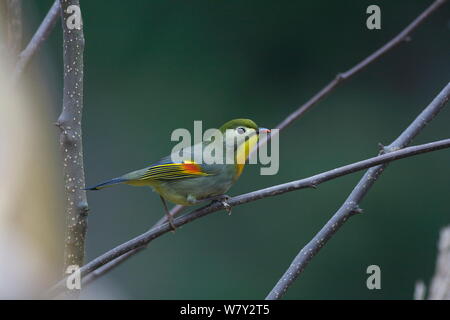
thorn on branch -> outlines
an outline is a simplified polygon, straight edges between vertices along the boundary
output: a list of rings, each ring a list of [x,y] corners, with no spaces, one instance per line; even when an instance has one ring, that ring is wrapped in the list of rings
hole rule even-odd
[[[385,154],[385,145],[383,145],[380,141],[378,144],[379,151],[379,155]]]
[[[356,206],[356,207],[350,211],[351,216],[352,215],[365,213],[364,212],[364,210],[357,205]]]
[[[67,126],[67,121],[64,116],[64,115],[61,114],[55,123],[53,124],[62,130],[66,128]]]
[[[337,80],[335,81],[339,81],[338,82],[343,80],[347,77],[346,76],[345,74],[341,72],[342,73],[339,73],[337,74],[335,79]]]

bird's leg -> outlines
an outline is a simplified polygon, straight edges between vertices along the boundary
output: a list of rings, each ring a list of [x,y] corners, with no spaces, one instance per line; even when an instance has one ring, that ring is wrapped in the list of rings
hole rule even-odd
[[[215,202],[217,202],[221,203],[229,215],[231,215],[232,210],[232,206],[228,203],[228,201],[231,197],[225,194],[221,195],[204,199],[201,200],[204,201],[212,201],[211,204]]]
[[[168,209],[167,204],[165,200],[162,196],[160,196],[161,200],[162,200],[163,204],[166,214],[169,223],[174,233],[176,229],[176,228],[174,224],[173,223],[173,217],[170,213]]]

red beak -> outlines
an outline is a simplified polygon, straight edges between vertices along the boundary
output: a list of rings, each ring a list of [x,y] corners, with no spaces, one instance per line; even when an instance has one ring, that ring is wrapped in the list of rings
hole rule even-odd
[[[270,133],[271,131],[270,129],[264,128],[258,128],[258,134],[263,133]]]

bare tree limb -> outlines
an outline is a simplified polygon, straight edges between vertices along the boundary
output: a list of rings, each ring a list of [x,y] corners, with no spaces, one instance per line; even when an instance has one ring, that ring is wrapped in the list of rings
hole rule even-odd
[[[57,21],[60,16],[60,4],[59,0],[55,0],[55,1],[42,22],[30,41],[26,47],[19,55],[12,78],[12,84],[16,83],[25,69],[32,57],[38,52],[41,47],[43,43],[48,37],[53,29]]]
[[[310,261],[320,250],[334,234],[347,220],[353,213],[360,210],[359,204],[386,167],[388,163],[384,163],[368,170],[339,209],[326,224],[302,250],[298,254],[284,274],[266,298],[270,300],[275,299],[280,299],[309,263]],[[422,131],[423,129],[437,114],[444,107],[450,96],[450,82],[446,86],[406,129],[402,132],[400,136],[388,146],[383,148],[382,152],[389,153],[400,149],[411,143],[414,137]]]
[[[88,207],[85,189],[82,142],[82,130],[81,126],[83,105],[83,62],[84,40],[83,28],[80,9],[78,0],[60,0],[63,32],[64,86],[62,111],[56,124],[60,129],[60,146],[63,162],[66,200],[66,215],[67,221],[65,241],[64,270],[71,266],[82,266],[84,262]],[[76,296],[79,291],[75,289],[72,296]]]
[[[303,116],[305,113],[338,87],[339,84],[350,78],[378,59],[386,53],[408,38],[413,31],[418,27],[436,10],[447,0],[437,0],[396,36],[376,51],[354,66],[350,69],[337,75],[336,78],[329,83],[310,99],[282,121],[275,127],[281,130],[287,127],[293,122]],[[97,278],[103,274],[114,268],[114,263],[112,262],[108,264],[109,268],[105,268],[97,272]],[[260,146],[266,143],[271,139],[272,135],[269,135],[264,141],[260,141]],[[156,227],[159,224],[167,221],[165,215],[152,229]],[[133,253],[128,253],[126,259],[133,256]],[[121,264],[125,259],[118,259],[118,264]],[[141,251],[139,250],[133,250],[136,253]],[[178,208],[173,208],[177,210],[181,208],[181,206]]]
[[[438,247],[438,254],[435,273],[431,283],[428,299],[431,300],[450,300],[450,226],[446,226],[448,227],[442,229],[440,233],[440,237]]]
[[[307,178],[278,185],[234,197],[227,201],[230,206],[237,206],[246,203],[296,190],[313,187],[330,180],[368,168],[396,160],[450,147],[450,139],[443,140],[416,146],[406,148],[384,154],[324,172]],[[108,263],[132,250],[146,245],[155,239],[172,230],[171,226],[167,222],[142,234],[120,245],[98,257],[84,266],[80,270],[81,276],[85,276]],[[173,223],[177,228],[199,218],[220,210],[225,209],[222,203],[212,203],[175,219]],[[58,294],[64,286],[65,280],[63,279],[46,293],[52,295]]]
[[[349,79],[385,54],[392,49],[404,41],[409,39],[411,33],[418,27],[435,11],[448,0],[436,0],[402,31],[387,43],[370,55],[348,70],[339,74],[308,101],[291,114],[276,127],[280,129],[284,129],[323,99],[330,93],[340,84]]]
[[[101,277],[107,273],[112,269],[119,266],[121,264],[129,258],[129,257],[134,255],[142,251],[148,246],[144,245],[139,247],[138,247],[118,257],[99,268],[95,270],[86,276],[82,278],[82,283],[84,287],[88,285],[97,279]]]
[[[414,296],[414,300],[423,300],[425,299],[426,291],[426,287],[423,281],[417,281],[415,285]]]
[[[140,252],[148,246],[144,245],[130,251],[125,254],[120,256],[109,262],[105,265],[82,278],[82,282],[83,286],[85,286],[91,283],[95,280],[101,277],[108,272],[121,264],[129,258],[134,255]],[[180,205],[176,205],[169,213],[172,217],[176,216],[187,207]],[[164,224],[168,221],[167,215],[164,215],[151,229],[151,230],[156,228]]]
[[[435,272],[431,282],[430,288],[428,296],[428,300],[450,300],[450,225],[441,230],[438,245],[438,250],[436,262]],[[421,279],[415,283],[414,300],[426,300],[426,285]]]

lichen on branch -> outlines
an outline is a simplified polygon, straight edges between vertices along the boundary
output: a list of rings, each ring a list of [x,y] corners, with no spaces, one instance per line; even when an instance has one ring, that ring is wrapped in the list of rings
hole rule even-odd
[[[81,126],[83,106],[83,63],[84,39],[82,19],[78,0],[60,0],[63,34],[64,85],[62,111],[56,123],[60,130],[60,148],[63,162],[66,202],[66,214],[67,222],[65,240],[64,271],[71,265],[82,266],[84,261],[88,206],[86,193],[83,189],[85,185],[82,142],[82,130]]]

